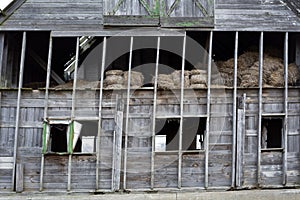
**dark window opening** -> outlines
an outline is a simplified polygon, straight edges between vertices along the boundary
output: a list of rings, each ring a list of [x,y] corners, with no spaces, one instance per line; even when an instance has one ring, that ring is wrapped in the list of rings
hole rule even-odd
[[[51,146],[51,151],[54,152],[67,152],[67,133],[68,125],[62,124],[54,124],[56,125],[51,125],[50,128]]]
[[[156,125],[155,130],[156,134],[155,143],[155,151],[167,151],[178,150],[179,144],[179,135],[180,119],[174,118],[168,118],[166,119],[156,119]]]
[[[283,123],[283,119],[281,118],[263,118],[262,121],[261,141],[261,147],[262,149],[269,148],[281,148],[282,146],[282,141]]]
[[[51,125],[50,126],[50,136],[51,140],[50,141],[51,145],[50,151],[53,152],[68,152],[68,146],[67,135],[69,130],[68,127],[70,125],[64,124],[53,124]],[[81,139],[79,138],[73,151],[74,152],[81,152]]]
[[[204,117],[199,118],[195,117],[191,117],[187,118],[184,118],[183,120],[183,124],[182,143],[182,150],[200,150],[204,149],[204,140],[206,128],[206,118]]]

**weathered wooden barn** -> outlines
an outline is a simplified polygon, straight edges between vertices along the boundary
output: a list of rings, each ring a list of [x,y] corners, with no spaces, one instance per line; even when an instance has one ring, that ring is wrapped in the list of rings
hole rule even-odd
[[[13,0],[1,8],[0,23],[0,193],[19,192],[90,192],[151,191],[263,188],[295,188],[300,186],[300,93],[299,87],[300,45],[300,34],[299,1],[294,0],[81,0]]]

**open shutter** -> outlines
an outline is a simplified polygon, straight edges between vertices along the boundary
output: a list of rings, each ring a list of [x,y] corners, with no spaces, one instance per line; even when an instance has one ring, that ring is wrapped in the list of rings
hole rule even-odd
[[[214,27],[214,0],[161,0],[160,23],[162,27]]]
[[[104,13],[103,18],[104,22],[104,26],[159,26],[159,0],[104,0],[103,3],[104,3],[103,8]]]

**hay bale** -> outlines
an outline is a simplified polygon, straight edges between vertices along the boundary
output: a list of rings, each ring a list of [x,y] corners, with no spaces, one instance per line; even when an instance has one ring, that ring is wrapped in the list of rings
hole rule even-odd
[[[192,84],[188,87],[191,88],[195,89],[200,88],[206,88],[206,84]]]
[[[172,75],[170,74],[159,74],[157,78],[157,85],[158,89],[164,89],[162,90],[172,89],[174,87],[174,83],[172,77]],[[154,81],[154,77],[152,81],[153,83]]]
[[[288,65],[288,84],[292,86],[295,85],[296,85],[297,81],[300,79],[300,75],[299,70],[296,64],[294,63],[292,63]]]
[[[143,86],[144,81],[144,77],[142,73],[140,72],[135,71],[131,71],[131,75],[130,86],[136,87],[140,87]],[[127,88],[128,81],[128,78],[129,72],[127,71],[125,72],[124,73],[124,84]]]
[[[259,56],[258,52],[250,51],[248,52],[246,52],[242,54],[238,57],[238,68],[239,70],[243,70],[251,67],[255,62],[259,60]]]
[[[273,72],[270,76],[268,80],[268,83],[267,84],[271,86],[278,87],[283,87],[284,85],[284,73],[283,68],[282,70],[278,70]]]
[[[124,80],[123,76],[117,75],[109,75],[108,77],[107,75],[104,81],[104,85],[106,86],[116,84],[123,84]]]
[[[122,76],[123,75],[123,71],[121,70],[108,70],[110,71],[106,71],[105,74],[107,76],[113,75]]]
[[[112,85],[108,85],[104,88],[107,89],[120,89],[124,88],[123,85],[119,84],[110,84]]]
[[[175,70],[175,71],[171,73],[172,79],[174,83],[174,88],[180,88],[181,86],[181,74],[182,76],[181,72],[182,74],[181,70]],[[189,77],[190,71],[184,71],[184,86],[185,88],[189,87],[190,83],[190,81]]]
[[[207,74],[207,71],[205,70],[198,69],[194,69],[192,70],[191,70],[189,75],[196,75],[203,74]]]
[[[206,84],[207,82],[207,75],[205,74],[195,74],[197,75],[192,75],[191,78],[190,82],[192,83],[190,84]]]

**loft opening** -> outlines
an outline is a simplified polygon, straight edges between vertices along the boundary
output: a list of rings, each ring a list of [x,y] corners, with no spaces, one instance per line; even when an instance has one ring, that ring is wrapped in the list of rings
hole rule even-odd
[[[68,139],[70,135],[70,126],[67,124],[51,124],[50,127],[50,152],[68,152],[68,146],[69,144]],[[80,152],[81,150],[81,140],[77,141],[76,145],[73,151],[74,152]]]
[[[204,148],[204,141],[206,130],[206,117],[184,117],[183,119],[183,123],[182,142],[182,149],[183,151],[188,150],[203,150]]]
[[[262,149],[273,148],[282,148],[283,134],[283,118],[281,117],[263,117],[262,120],[261,140],[261,147]]]
[[[168,118],[166,119],[156,119],[156,124],[155,131],[156,129],[155,144],[155,151],[174,151],[179,150],[179,138],[180,118]],[[206,130],[206,117],[183,117],[182,138],[182,151],[197,150],[204,150],[204,141]]]

